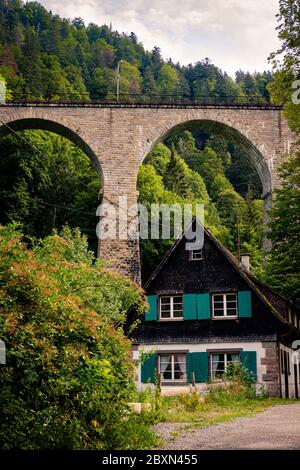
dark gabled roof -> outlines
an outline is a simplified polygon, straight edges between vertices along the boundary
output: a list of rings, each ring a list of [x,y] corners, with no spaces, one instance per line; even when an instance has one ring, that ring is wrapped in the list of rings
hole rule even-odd
[[[143,287],[146,290],[150,284],[158,274],[184,237],[186,233],[194,222],[200,224],[203,228],[206,235],[223,254],[228,260],[244,280],[271,312],[284,323],[290,326],[294,326],[284,317],[284,312],[282,308],[282,303],[285,303],[285,309],[292,305],[291,301],[276,292],[271,288],[260,281],[245,268],[241,265],[236,257],[213,235],[207,227],[203,226],[199,220],[194,217],[179,239],[174,244],[166,254],[156,268]]]

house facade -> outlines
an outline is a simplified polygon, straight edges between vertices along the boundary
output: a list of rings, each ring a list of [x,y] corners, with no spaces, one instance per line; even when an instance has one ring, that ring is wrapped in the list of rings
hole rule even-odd
[[[150,307],[133,338],[133,356],[136,360],[144,358],[138,368],[138,381],[140,387],[156,382],[159,374],[163,387],[179,387],[193,383],[200,389],[207,389],[207,383],[222,381],[227,365],[233,361],[240,361],[253,372],[258,387],[263,386],[271,396],[300,397],[300,368],[295,351],[300,335],[300,315],[289,301],[258,281],[208,230],[204,228],[204,243],[201,250],[187,250],[187,241],[185,235],[175,243],[159,265],[144,287]]]

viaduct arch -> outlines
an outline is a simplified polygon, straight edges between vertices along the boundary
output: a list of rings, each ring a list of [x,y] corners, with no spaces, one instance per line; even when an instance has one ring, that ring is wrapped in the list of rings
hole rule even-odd
[[[0,138],[9,132],[27,129],[39,129],[51,131],[66,137],[80,147],[91,160],[100,177],[103,197],[119,206],[119,196],[127,196],[128,206],[134,205],[137,200],[136,182],[139,166],[155,144],[176,130],[194,127],[224,135],[244,147],[255,166],[261,179],[266,210],[269,206],[272,190],[279,185],[277,169],[282,160],[282,155],[289,152],[295,141],[295,136],[289,128],[280,108],[274,106],[264,107],[253,106],[249,107],[198,105],[185,106],[181,105],[166,106],[126,105],[86,105],[41,104],[35,105],[22,103],[21,105],[11,104],[0,106]],[[111,268],[127,275],[139,283],[140,277],[139,240],[129,239],[125,240],[120,237],[113,240],[102,240],[99,245],[99,255],[108,260]]]

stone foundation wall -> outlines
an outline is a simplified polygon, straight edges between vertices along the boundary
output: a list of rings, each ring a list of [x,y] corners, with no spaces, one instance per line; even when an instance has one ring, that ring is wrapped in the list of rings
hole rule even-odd
[[[280,362],[278,349],[277,342],[263,342],[262,346],[265,350],[265,357],[261,357],[261,365],[264,365],[266,368],[266,372],[262,376],[262,380],[266,387],[267,391],[270,396],[275,396],[280,397]]]

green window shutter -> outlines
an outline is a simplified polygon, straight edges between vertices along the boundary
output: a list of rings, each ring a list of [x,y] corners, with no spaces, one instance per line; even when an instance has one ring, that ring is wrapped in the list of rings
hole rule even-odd
[[[257,355],[256,351],[242,351],[240,354],[240,359],[242,364],[248,369],[252,371],[254,375],[255,381],[257,380]]]
[[[193,320],[197,319],[197,295],[195,294],[184,294],[183,299],[184,316],[184,320]]]
[[[149,309],[145,314],[145,320],[148,321],[153,321],[157,320],[157,296],[153,295],[149,295],[151,296],[148,296]]]
[[[155,383],[156,375],[156,355],[157,354],[153,353],[147,356],[147,357],[141,365],[141,379],[142,383],[146,383],[150,382],[151,383]]]
[[[210,319],[211,317],[210,297],[210,293],[204,293],[202,294],[198,294],[197,297],[197,303],[198,319],[202,320],[205,319]]]
[[[208,362],[208,352],[195,352],[193,353],[188,353],[187,358],[187,376],[188,382],[192,382],[192,374],[194,371],[195,377],[195,381],[198,383],[203,382],[207,382],[209,377]]]
[[[239,291],[238,294],[238,317],[244,318],[253,316],[252,315],[251,295],[251,291]]]

